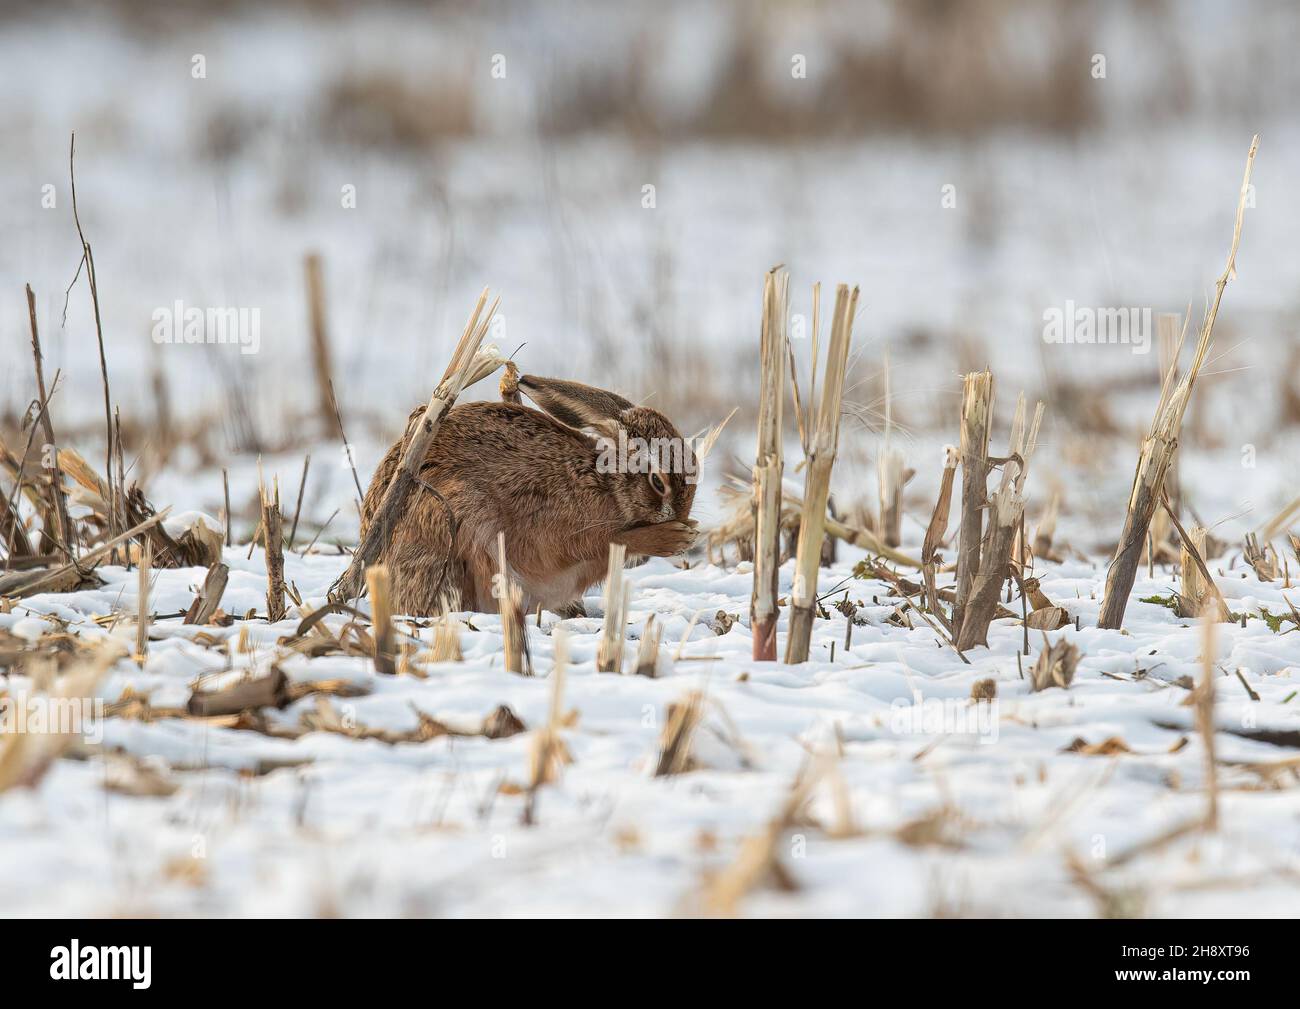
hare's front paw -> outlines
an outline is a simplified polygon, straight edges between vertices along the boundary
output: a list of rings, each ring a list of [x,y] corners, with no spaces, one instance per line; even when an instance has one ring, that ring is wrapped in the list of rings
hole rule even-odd
[[[695,541],[698,534],[697,523],[693,520],[669,520],[664,522],[638,527],[624,531],[615,539],[625,544],[629,553],[652,556],[669,557],[685,552]]]

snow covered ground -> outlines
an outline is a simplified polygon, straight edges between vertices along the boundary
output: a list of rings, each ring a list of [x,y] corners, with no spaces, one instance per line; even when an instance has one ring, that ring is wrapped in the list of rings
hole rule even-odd
[[[1083,652],[1073,685],[1031,694],[1016,657],[1023,630],[1004,618],[966,665],[919,620],[913,629],[887,622],[899,602],[882,582],[855,580],[847,563],[822,572],[823,591],[842,582],[864,621],[845,648],[846,617],[835,609],[815,626],[812,662],[790,667],[749,661],[748,574],[696,563],[687,571],[658,560],[633,571],[632,639],[652,612],[666,629],[657,678],[595,672],[598,617],[565,620],[570,656],[562,707],[575,715],[561,734],[573,762],[538,793],[534,825],[523,824],[531,733],[547,723],[556,617],[528,629],[535,678],[504,671],[498,617],[474,613],[461,635],[463,663],[414,661],[420,675],[377,676],[367,658],[333,655],[309,659],[276,644],[296,623],[238,622],[228,629],[183,627],[175,614],[190,603],[201,569],[161,571],[154,586],[148,661],[117,661],[101,692],[110,704],[131,690],[157,707],[183,706],[201,673],[205,690],[280,666],[292,681],[342,680],[364,689],[363,696],[306,697],[269,716],[271,727],[295,728],[327,702],[346,726],[407,733],[426,715],[471,734],[501,704],[521,718],[528,731],[497,740],[471,735],[392,743],[318,730],[288,738],[191,719],[109,717],[86,760],[61,759],[38,788],[0,797],[0,864],[21,868],[0,880],[0,909],[11,915],[668,915],[709,911],[709,881],[736,861],[742,845],[777,817],[801,768],[816,754],[832,754],[803,817],[780,832],[774,849],[796,890],[759,884],[739,901],[740,914],[806,915],[1286,915],[1300,896],[1300,792],[1286,773],[1247,767],[1292,759],[1295,751],[1231,735],[1233,728],[1300,730],[1300,653],[1294,633],[1273,633],[1262,618],[1217,628],[1215,723],[1221,808],[1219,833],[1191,835],[1132,858],[1123,853],[1204,812],[1205,762],[1185,684],[1201,674],[1202,628],[1138,597],[1170,594],[1173,578],[1138,579],[1124,632],[1095,629],[1104,567],[1078,562],[1040,566],[1043,590],[1082,624],[1059,632]],[[108,568],[100,590],[32,597],[0,617],[0,628],[28,638],[62,625],[85,638],[135,634],[129,619],[106,629],[92,618],[135,611],[136,574]],[[688,773],[654,777],[666,707],[696,689],[708,696]],[[1234,611],[1286,613],[1286,591],[1236,567],[1216,579]],[[225,609],[265,611],[263,562],[239,547],[225,552],[232,571]],[[286,575],[313,609],[344,564],[340,557],[291,557]],[[997,681],[996,705],[972,710],[971,685],[986,677]],[[1108,897],[1089,896],[1069,858]],[[202,634],[227,639],[229,649],[193,640]],[[741,618],[720,635],[719,611]],[[1026,673],[1043,645],[1032,633]],[[428,644],[431,629],[406,628]],[[348,617],[325,619],[336,634]]]

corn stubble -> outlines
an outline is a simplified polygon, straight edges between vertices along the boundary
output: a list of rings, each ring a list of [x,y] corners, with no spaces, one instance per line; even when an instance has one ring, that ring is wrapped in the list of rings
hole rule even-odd
[[[988,451],[994,384],[991,372],[987,370],[964,376],[960,436],[962,479],[961,513],[955,602],[952,622],[955,635],[960,632],[965,610],[965,605],[980,564],[980,554],[983,531],[983,513],[987,498]]]
[[[844,381],[859,290],[840,283],[837,289],[826,367],[819,400],[816,387],[810,390],[809,422],[800,426],[809,433],[802,515],[800,521],[790,621],[785,662],[792,663],[807,662],[817,601],[818,570],[821,562],[831,475],[838,447]]]
[[[782,484],[783,472],[782,424],[788,333],[788,272],[781,266],[768,272],[765,279],[760,346],[761,378],[756,457],[753,469],[754,567],[751,609],[752,657],[756,661],[775,661],[777,657],[776,634],[778,611]]]
[[[611,543],[609,549],[609,557],[603,595],[604,613],[597,659],[597,668],[600,672],[621,674],[623,667],[627,614],[630,603],[631,585],[625,580],[626,546],[620,543]]]
[[[1164,377],[1160,399],[1138,460],[1124,524],[1114,557],[1108,571],[1098,626],[1105,629],[1120,629],[1152,521],[1162,496],[1165,479],[1174,458],[1183,419],[1197,378],[1205,362],[1212,341],[1213,329],[1225,288],[1235,274],[1235,260],[1240,241],[1251,175],[1259,141],[1255,135],[1249,149],[1238,203],[1231,245],[1224,270],[1216,283],[1215,292],[1202,324],[1191,366],[1181,378],[1176,380],[1177,362],[1183,341],[1181,337],[1172,355],[1172,362]]]
[[[978,644],[987,644],[987,631],[996,614],[1001,587],[1008,575],[1015,538],[1022,525],[1025,501],[1024,488],[1029,463],[1035,449],[1044,409],[1042,402],[1037,404],[1032,421],[1026,427],[1026,403],[1023,393],[1019,398],[1011,432],[1008,457],[1002,461],[1002,473],[998,489],[988,502],[989,525],[980,544],[978,566],[972,577],[968,594],[964,597],[959,592],[958,599],[965,599],[955,640],[956,649],[962,653]],[[962,555],[967,552],[968,544],[962,543]]]

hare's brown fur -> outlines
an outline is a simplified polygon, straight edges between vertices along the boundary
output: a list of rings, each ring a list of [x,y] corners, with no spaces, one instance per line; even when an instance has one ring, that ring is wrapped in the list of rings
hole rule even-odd
[[[498,569],[497,534],[504,531],[509,574],[522,590],[524,610],[566,608],[605,576],[610,543],[625,543],[629,556],[671,556],[684,550],[696,536],[689,515],[695,488],[681,473],[666,473],[653,485],[644,473],[601,472],[594,438],[570,424],[581,423],[648,439],[682,437],[664,415],[586,386],[524,376],[519,386],[568,424],[536,409],[513,402],[473,402],[454,407],[442,421],[418,474],[419,482],[390,532],[380,559],[389,566],[394,610],[411,615],[434,615],[445,607],[486,611],[497,609],[491,588]],[[376,470],[362,505],[362,533],[370,525],[400,459],[405,437],[390,448]],[[573,389],[593,394],[575,404]],[[412,412],[407,434],[421,411]]]

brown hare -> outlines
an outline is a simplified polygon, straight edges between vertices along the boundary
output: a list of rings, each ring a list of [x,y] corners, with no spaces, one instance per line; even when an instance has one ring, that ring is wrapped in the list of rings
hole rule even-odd
[[[624,543],[629,557],[672,556],[686,550],[696,537],[696,523],[689,518],[699,464],[690,446],[666,416],[606,391],[574,382],[523,375],[503,382],[503,402],[475,402],[456,406],[444,417],[418,474],[419,484],[389,534],[380,559],[389,567],[394,611],[416,616],[434,615],[445,609],[496,610],[492,578],[498,571],[497,533],[504,533],[509,576],[521,588],[524,613],[541,606],[556,611],[569,610],[606,572],[610,544]],[[363,537],[377,512],[413,424],[424,410],[421,406],[411,413],[406,435],[389,449],[375,472],[364,499],[360,524]],[[520,390],[542,410],[522,405]]]

